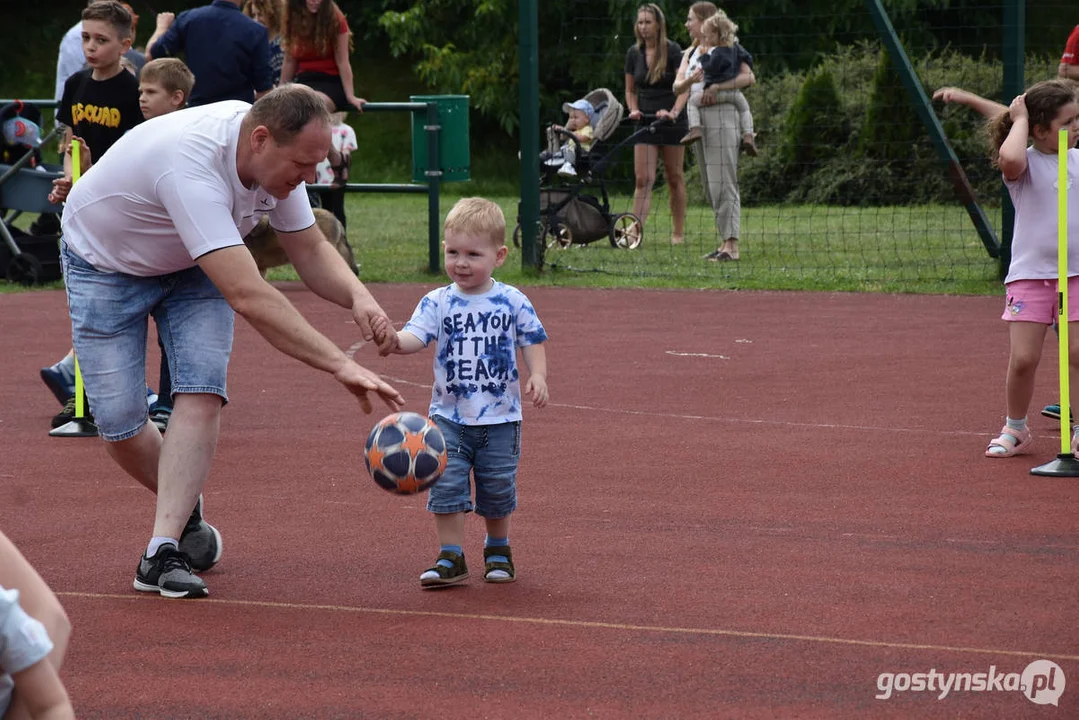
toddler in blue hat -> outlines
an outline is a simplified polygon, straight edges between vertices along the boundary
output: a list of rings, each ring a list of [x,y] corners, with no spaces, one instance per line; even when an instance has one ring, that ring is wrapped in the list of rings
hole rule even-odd
[[[572,103],[565,103],[562,109],[568,115],[565,126],[552,125],[547,132],[549,150],[540,157],[547,165],[559,167],[558,174],[564,177],[576,177],[576,148],[574,142],[568,140],[559,147],[557,130],[564,130],[571,133],[576,139],[582,151],[588,153],[595,141],[593,124],[596,114],[593,105],[585,99],[580,99]]]

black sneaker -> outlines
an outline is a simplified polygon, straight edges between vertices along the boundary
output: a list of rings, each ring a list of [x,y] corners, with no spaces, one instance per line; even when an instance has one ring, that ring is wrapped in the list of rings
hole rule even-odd
[[[191,566],[195,572],[204,572],[210,569],[219,561],[222,551],[222,539],[218,530],[204,521],[202,516],[203,502],[201,494],[179,539],[179,550],[188,557]]]
[[[138,566],[133,585],[135,589],[141,592],[156,592],[167,598],[203,598],[209,594],[205,583],[194,574],[186,556],[170,543],[161,546],[152,558],[142,557]]]
[[[461,582],[469,577],[469,572],[463,555],[452,551],[441,551],[436,561],[436,564],[420,575],[421,586],[425,589],[450,585]],[[447,560],[453,563],[451,568],[438,564],[437,560]]]
[[[73,394],[65,403],[61,412],[54,416],[51,421],[51,427],[55,429],[75,420],[75,406],[76,400]],[[87,407],[83,420],[93,425],[94,421],[92,414]]]

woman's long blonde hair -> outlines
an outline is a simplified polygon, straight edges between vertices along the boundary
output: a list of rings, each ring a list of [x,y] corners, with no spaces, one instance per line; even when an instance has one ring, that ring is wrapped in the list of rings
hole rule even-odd
[[[718,12],[717,6],[711,2],[704,1],[694,3],[690,8],[690,12],[694,15],[699,22],[703,24],[708,19]],[[690,47],[697,47],[700,43],[699,39],[694,38]]]
[[[1069,103],[1076,101],[1076,90],[1070,83],[1059,80],[1049,80],[1036,83],[1026,91],[1024,101],[1027,109],[1029,120],[1028,127],[1032,134],[1035,127],[1049,129],[1060,108]],[[1000,149],[1014,125],[1009,110],[1005,110],[987,121],[991,145],[990,156],[994,165],[998,163]]]
[[[305,0],[288,0],[281,24],[282,46],[293,52],[297,44],[309,44],[317,53],[332,54],[339,27],[337,18],[340,11],[336,3],[331,0],[324,1],[316,13],[312,14],[307,10]],[[349,35],[349,50],[352,51],[352,34],[350,30]]]
[[[663,12],[656,3],[648,3],[638,7],[638,14],[643,11],[652,14],[657,26],[656,52],[651,65],[648,69],[647,79],[649,84],[655,84],[660,80],[666,71],[668,58],[666,24]],[[640,36],[635,20],[634,29],[638,48],[643,57],[647,57],[644,39]]]

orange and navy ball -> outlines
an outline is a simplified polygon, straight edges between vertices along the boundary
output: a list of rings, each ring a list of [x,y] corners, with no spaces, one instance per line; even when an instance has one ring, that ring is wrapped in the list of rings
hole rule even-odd
[[[411,494],[427,491],[441,476],[447,464],[446,444],[442,434],[436,425],[428,418],[413,412],[393,413],[379,421],[370,432],[365,445],[365,459],[367,468],[377,484],[387,491],[399,494]]]

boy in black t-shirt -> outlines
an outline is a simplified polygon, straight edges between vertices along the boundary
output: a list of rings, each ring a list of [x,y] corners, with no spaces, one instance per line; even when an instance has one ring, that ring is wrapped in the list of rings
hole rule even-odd
[[[131,13],[118,2],[95,2],[82,12],[82,44],[88,67],[67,79],[56,119],[67,127],[64,143],[68,148],[73,137],[80,139],[82,154],[100,158],[126,131],[142,121],[137,79],[121,67],[121,58],[131,44]],[[70,180],[72,173],[70,153],[64,153],[65,180]]]
[[[123,69],[121,59],[132,43],[132,15],[120,2],[94,2],[82,11],[82,45],[88,68],[74,74],[66,80],[56,120],[67,127],[64,139],[64,176],[53,181],[49,201],[57,205],[65,200],[72,186],[73,170],[70,148],[72,139],[79,139],[81,172],[87,172],[94,158],[100,158],[127,131],[143,120],[138,82],[133,74]],[[69,419],[65,403],[74,398],[74,355],[70,352],[59,362],[40,371],[42,379],[66,409],[53,420],[54,427]]]

